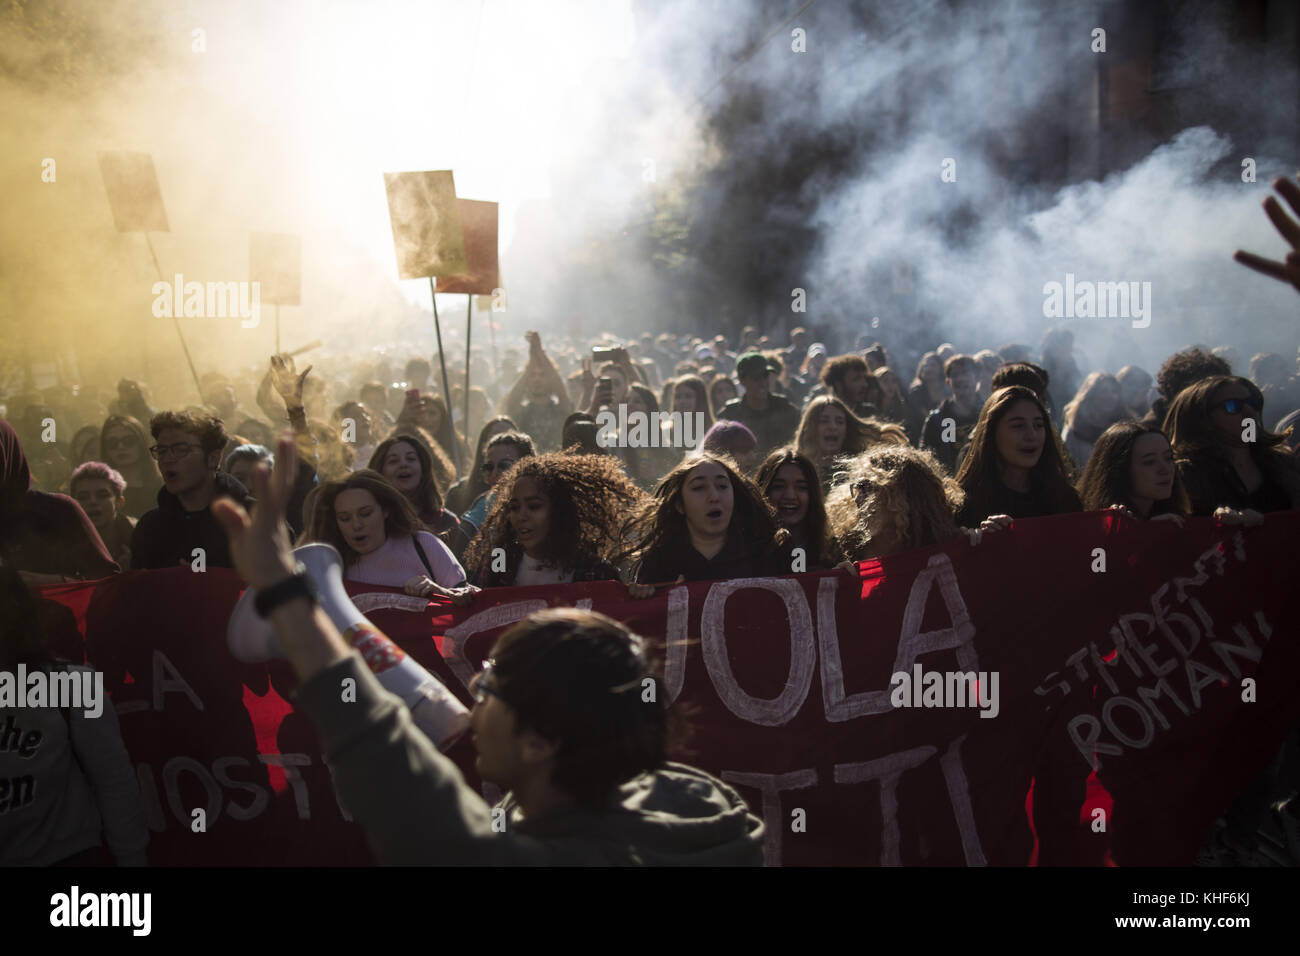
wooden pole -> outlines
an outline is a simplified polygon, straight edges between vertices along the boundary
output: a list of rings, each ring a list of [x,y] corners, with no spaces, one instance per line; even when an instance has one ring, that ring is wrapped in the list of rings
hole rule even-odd
[[[451,427],[452,439],[451,439],[453,462],[458,473],[461,474],[461,468],[458,443],[455,439],[455,430],[451,415],[452,403],[448,379],[436,301],[436,289],[434,279],[431,275],[429,281],[437,341],[448,423]],[[434,436],[435,440],[440,436]]]
[[[178,303],[172,302],[172,317],[175,329],[199,396],[199,404],[203,404],[204,400],[198,375],[183,335],[177,316],[177,309]],[[146,241],[160,281],[166,282],[159,264],[149,233],[145,232]]]

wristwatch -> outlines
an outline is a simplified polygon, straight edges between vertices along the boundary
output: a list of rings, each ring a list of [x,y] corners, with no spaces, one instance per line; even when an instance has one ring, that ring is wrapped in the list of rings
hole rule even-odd
[[[291,600],[302,597],[314,604],[320,603],[314,581],[304,565],[300,561],[296,566],[294,575],[264,590],[257,592],[253,602],[255,611],[261,618],[267,618],[275,609]]]

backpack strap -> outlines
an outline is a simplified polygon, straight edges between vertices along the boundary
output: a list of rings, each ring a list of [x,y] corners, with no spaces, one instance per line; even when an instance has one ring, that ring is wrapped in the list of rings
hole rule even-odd
[[[412,539],[416,552],[419,557],[429,576],[430,580],[437,580],[430,562],[426,553],[418,538],[418,533],[412,533]]]

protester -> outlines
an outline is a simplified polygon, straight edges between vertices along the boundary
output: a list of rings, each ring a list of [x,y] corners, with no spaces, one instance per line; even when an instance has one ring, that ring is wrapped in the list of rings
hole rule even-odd
[[[25,454],[16,433],[7,421],[0,419],[0,557],[5,565],[17,571],[29,588],[72,580],[92,580],[108,576],[120,570],[105,547],[95,527],[76,501],[62,494],[42,492],[31,488],[31,477]]]
[[[102,461],[102,456],[100,450],[100,435],[102,426],[86,425],[76,431],[71,442],[71,456],[70,463],[73,470],[89,461]]]
[[[627,397],[628,433],[637,428],[632,423],[638,421],[644,422],[644,440],[633,441],[633,434],[619,433],[614,451],[625,464],[628,476],[639,486],[646,490],[652,489],[659,478],[670,466],[681,458],[681,452],[674,450],[672,433],[661,428],[659,420],[659,406],[652,390],[644,385],[635,382],[628,389]]]
[[[1045,368],[1054,384],[1053,399],[1048,403],[1054,409],[1061,409],[1063,404],[1055,399],[1077,394],[1082,376],[1074,357],[1074,335],[1066,326],[1058,326],[1046,331],[1041,344],[1041,365]],[[1059,426],[1063,423],[1058,420],[1055,424]]]
[[[500,492],[465,560],[475,582],[484,587],[523,586],[618,579],[618,572],[609,559],[620,541],[620,527],[645,496],[625,475],[614,458],[608,456],[551,454],[522,459],[500,483]]]
[[[825,394],[838,398],[845,407],[861,418],[874,417],[879,414],[878,410],[881,400],[881,389],[862,357],[855,354],[836,356],[825,364],[821,372],[821,381],[826,390]]]
[[[630,594],[637,598],[651,596],[654,583],[676,580],[717,580],[790,574],[792,562],[789,532],[779,526],[773,509],[759,489],[729,459],[706,452],[686,458],[665,476],[650,499],[635,517],[628,531],[632,542],[619,556],[631,560],[635,569]]]
[[[461,528],[459,520],[454,513],[445,507],[435,476],[433,454],[428,444],[415,435],[403,435],[386,439],[375,448],[368,463],[368,468],[379,473],[409,500],[422,526],[433,532],[459,558],[468,543],[468,537]]]
[[[715,424],[710,410],[707,390],[703,380],[696,375],[682,375],[670,381],[671,397],[670,414],[682,416],[681,420],[685,429],[686,416],[692,416],[688,431],[680,435],[670,434],[674,447],[684,448],[689,451],[699,446],[704,434]],[[696,416],[700,416],[698,420],[702,427],[696,427]],[[686,441],[687,433],[691,438],[690,442]],[[676,427],[671,425],[670,432]]]
[[[1002,357],[995,351],[986,349],[978,352],[973,356],[977,369],[978,384],[977,391],[981,402],[986,401],[993,391],[992,378],[1004,363]]]
[[[562,445],[564,454],[575,455],[607,455],[608,451],[600,445],[600,428],[593,417],[584,412],[575,412],[566,418],[563,429]]]
[[[970,449],[955,478],[967,497],[956,521],[964,527],[978,527],[985,518],[997,515],[1024,518],[1082,511],[1081,501],[1072,486],[1070,470],[1046,410],[1034,392],[1022,386],[1013,386],[996,391],[982,410],[971,437]]]
[[[125,481],[119,473],[101,462],[86,462],[74,471],[70,480],[71,497],[76,500],[92,523],[107,551],[120,568],[130,568],[130,544],[136,522],[121,510],[125,504]]]
[[[480,468],[488,487],[475,501],[471,507],[462,517],[463,529],[471,541],[481,527],[492,505],[493,489],[516,462],[522,458],[534,456],[536,452],[530,436],[516,431],[499,433],[489,439],[485,447]]]
[[[759,462],[757,442],[752,432],[744,425],[739,422],[727,421],[718,421],[707,432],[700,447],[705,453],[728,457],[739,466],[743,474],[750,475]]]
[[[919,361],[914,378],[909,388],[908,399],[913,409],[914,414],[924,422],[932,410],[937,409],[947,396],[944,375],[944,366],[935,352],[926,352]]]
[[[1110,426],[1098,439],[1077,487],[1084,511],[1096,511],[1119,505],[1141,519],[1189,514],[1188,498],[1179,476],[1171,446],[1164,433],[1154,426],[1125,420]]]
[[[1136,365],[1126,365],[1115,375],[1120,384],[1123,403],[1127,417],[1136,420],[1142,420],[1150,410],[1151,404],[1150,392],[1154,381],[1148,372]]]
[[[449,487],[445,496],[445,506],[455,514],[462,514],[470,508],[480,495],[487,491],[490,484],[484,471],[479,467],[467,468],[467,474]],[[506,432],[519,430],[513,420],[506,416],[497,416],[484,423],[479,433],[474,459],[475,463],[484,461],[484,451],[489,440],[495,436]]]
[[[1268,431],[1262,424],[1264,404],[1258,389],[1246,378],[1217,375],[1198,382],[1180,392],[1171,405],[1165,425],[1177,462],[1180,477],[1188,492],[1192,514],[1205,517],[1224,507],[1249,512],[1264,513],[1300,508],[1300,462],[1285,449],[1285,436]]]
[[[787,447],[776,451],[767,457],[757,471],[755,483],[776,510],[778,523],[790,533],[791,549],[802,549],[805,557],[805,571],[823,571],[840,564],[845,558],[840,544],[830,530],[818,471],[812,460],[795,449]]]
[[[149,836],[134,765],[123,744],[112,700],[99,699],[99,713],[76,707],[0,707],[0,775],[7,797],[0,812],[0,866],[106,866],[115,861],[118,866],[146,866]],[[90,668],[56,659],[49,651],[36,606],[17,570],[0,565],[0,673],[16,674],[21,664],[30,678],[39,671],[49,680],[57,674],[88,674]],[[0,442],[9,430],[8,423],[0,423]]]
[[[322,542],[333,546],[343,556],[344,580],[398,588],[416,596],[446,595],[464,603],[469,597],[465,572],[455,556],[439,538],[423,528],[409,499],[378,473],[365,468],[343,479],[325,483],[316,495],[311,525],[302,542]]]
[[[372,416],[363,403],[356,401],[348,401],[336,407],[331,415],[330,425],[339,432],[342,440],[353,448],[353,461],[369,461],[377,444],[377,437]]]
[[[832,395],[824,395],[810,401],[803,414],[794,443],[800,453],[817,464],[823,490],[828,492],[841,457],[857,455],[872,445],[883,442],[907,444],[907,437],[901,426],[891,423],[864,420],[852,413],[841,399]]]
[[[1049,377],[1044,369],[1032,363],[1017,362],[1004,364],[994,374],[991,385],[992,392],[1013,385],[1019,385],[1028,388],[1036,394],[1045,407],[1049,407],[1047,391],[1049,383]]]
[[[945,381],[953,394],[952,398],[944,400],[928,414],[922,432],[920,447],[931,452],[951,474],[957,471],[959,464],[959,452],[971,436],[979,418],[982,403],[978,394],[977,365],[970,355],[953,355],[944,366]]]
[[[102,424],[100,443],[104,462],[121,474],[126,482],[126,504],[123,510],[129,516],[137,519],[157,505],[157,495],[162,486],[162,479],[157,465],[147,451],[150,443],[147,430],[140,421],[128,416],[111,415]]]
[[[1227,362],[1199,348],[1192,347],[1176,353],[1167,358],[1158,370],[1156,380],[1159,396],[1152,403],[1149,411],[1143,422],[1163,427],[1170,403],[1185,389],[1198,382],[1212,377],[1232,375],[1231,368]]]
[[[739,358],[736,365],[737,375],[744,393],[743,397],[731,400],[717,413],[716,418],[741,422],[754,434],[759,457],[791,441],[799,424],[800,413],[787,399],[770,393],[771,373],[777,368],[760,352],[747,352]]]
[[[910,442],[919,440],[924,420],[914,412],[904,393],[901,381],[890,367],[879,367],[874,373],[881,390],[880,406],[878,414],[881,419],[902,426]]]
[[[863,561],[930,546],[958,536],[963,532],[954,516],[963,502],[962,490],[930,453],[906,445],[877,445],[846,462],[847,480],[829,497],[827,505],[831,527],[852,561]]]
[[[222,467],[224,471],[246,488],[249,484],[249,479],[253,466],[260,462],[266,462],[269,468],[274,466],[273,456],[266,446],[254,444],[243,444],[237,446],[226,454]]]
[[[719,373],[709,379],[709,402],[712,416],[716,421],[721,410],[730,402],[736,399],[739,393],[734,382],[727,374]]]
[[[529,356],[526,367],[510,391],[500,402],[500,412],[518,424],[518,428],[532,437],[540,452],[559,451],[563,421],[573,410],[563,379],[557,367],[542,347],[540,336],[537,332],[528,332]]]
[[[149,426],[156,443],[148,449],[161,468],[164,487],[157,493],[157,507],[140,517],[131,539],[132,569],[171,568],[180,565],[195,567],[194,561],[202,561],[204,567],[232,567],[225,537],[211,515],[210,505],[215,498],[228,497],[249,508],[253,503],[244,486],[218,468],[227,438],[221,421],[203,411],[161,412],[154,416]]]
[[[1084,380],[1077,393],[1064,410],[1063,442],[1077,470],[1081,471],[1086,465],[1094,443],[1104,430],[1125,416],[1120,383],[1115,377],[1103,372],[1091,372]]]
[[[475,705],[471,720],[479,775],[508,791],[500,806],[506,827],[493,826],[496,816],[465,783],[452,763],[412,726],[401,701],[383,691],[365,665],[310,599],[298,596],[276,608],[271,619],[299,678],[298,707],[316,724],[341,800],[364,828],[379,863],[535,865],[578,864],[760,864],[763,827],[731,788],[692,768],[666,762],[668,718],[661,694],[644,703],[641,691],[646,679],[655,680],[643,640],[600,614],[567,609],[539,612],[501,635],[473,689]],[[293,576],[292,555],[277,528],[292,475],[280,472],[273,483],[260,475],[256,486],[269,506],[251,520],[238,507],[223,508],[222,515],[243,575],[261,592]],[[357,688],[355,702],[340,700],[340,685]]]

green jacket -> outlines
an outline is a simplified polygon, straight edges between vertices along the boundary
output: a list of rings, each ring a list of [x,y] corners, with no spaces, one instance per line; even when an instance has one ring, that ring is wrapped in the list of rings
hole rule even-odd
[[[434,865],[723,865],[762,865],[763,826],[733,789],[700,770],[673,763],[624,783],[604,811],[572,810],[534,820],[523,820],[509,794],[495,810],[467,785],[457,769],[413,724],[401,700],[384,691],[356,653],[300,686],[297,707],[314,722],[342,804],[363,827],[380,864]],[[347,677],[356,680],[356,701],[343,701],[340,688]]]

